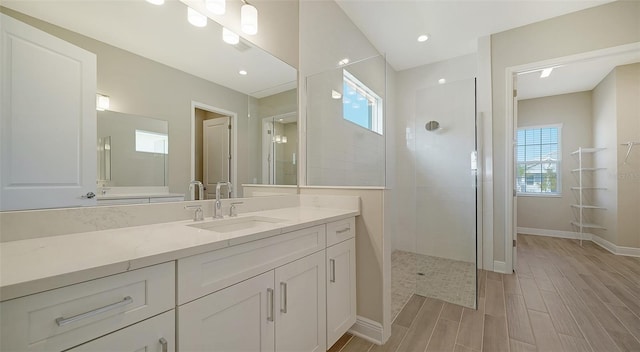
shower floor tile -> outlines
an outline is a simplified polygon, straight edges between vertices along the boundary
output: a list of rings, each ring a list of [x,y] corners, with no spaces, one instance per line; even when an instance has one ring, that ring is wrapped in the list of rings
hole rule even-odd
[[[395,250],[392,254],[392,317],[396,316],[413,293],[424,296],[438,299],[455,304],[471,308],[475,307],[476,285],[475,263],[471,263]]]

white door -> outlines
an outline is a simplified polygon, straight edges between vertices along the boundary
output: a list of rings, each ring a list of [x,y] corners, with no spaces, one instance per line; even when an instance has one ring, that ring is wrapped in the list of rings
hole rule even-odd
[[[227,352],[242,351],[263,352],[274,351],[274,339],[275,333],[273,291],[274,275],[273,270],[211,294],[183,305],[178,308],[179,333],[178,350],[182,352],[195,351],[223,351]]]
[[[327,248],[326,252],[327,288],[327,346],[332,346],[343,334],[349,330],[356,320],[356,296],[355,243],[355,239],[353,238]]]
[[[511,267],[507,269],[508,273],[513,273],[517,265],[517,206],[518,202],[517,193],[517,189],[515,179],[517,176],[517,139],[516,141],[517,135],[518,124],[517,120],[518,110],[517,85],[517,75],[513,74],[513,92],[514,90],[513,99],[513,138],[512,143],[513,159],[512,157],[513,176],[511,181],[513,186],[512,213],[508,215],[512,216],[512,225],[510,230],[512,235],[512,250]]]
[[[95,198],[82,198],[90,192],[96,193],[96,70],[96,58],[94,54],[5,15],[1,13],[1,62],[0,79],[2,86],[2,106],[0,111],[1,131],[0,154],[1,158],[0,183],[0,210],[29,209],[95,205]]]
[[[231,126],[229,117],[223,117],[203,121],[203,171],[204,185],[206,188],[206,199],[215,199],[215,190],[217,182],[226,181],[230,181],[230,165],[231,161],[230,148],[230,140]],[[228,192],[226,188],[221,193],[221,198],[227,198]]]
[[[110,351],[131,352],[146,351],[171,352],[175,351],[175,310],[170,311],[123,329],[68,350],[71,352],[101,352]]]
[[[276,350],[280,352],[326,352],[326,319],[325,252],[321,251],[275,269],[276,296]]]

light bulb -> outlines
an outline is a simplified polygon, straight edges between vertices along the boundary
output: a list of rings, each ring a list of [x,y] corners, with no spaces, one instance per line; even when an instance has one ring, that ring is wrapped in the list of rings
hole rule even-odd
[[[239,43],[239,35],[230,30],[225,27],[223,27],[222,34],[223,41],[229,44],[234,45]]]
[[[188,8],[188,22],[197,27],[205,27],[207,24],[207,17],[204,15],[189,7]]]
[[[222,15],[225,13],[226,9],[226,1],[224,0],[206,0],[206,6],[207,10],[217,15]]]
[[[258,13],[256,8],[252,5],[248,4],[244,4],[241,8],[241,25],[242,31],[249,35],[253,35],[257,34],[258,30]]]

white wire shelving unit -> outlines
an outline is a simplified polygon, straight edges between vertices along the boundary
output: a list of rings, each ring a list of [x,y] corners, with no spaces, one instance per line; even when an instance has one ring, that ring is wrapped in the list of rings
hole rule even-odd
[[[570,188],[574,191],[577,191],[577,203],[570,206],[577,209],[577,219],[570,223],[579,230],[580,238],[580,246],[584,238],[585,229],[597,229],[606,230],[606,227],[586,221],[585,211],[598,210],[606,210],[606,208],[598,205],[588,203],[586,198],[586,192],[603,191],[608,189],[604,187],[595,187],[587,181],[587,174],[591,175],[590,180],[593,181],[593,173],[607,169],[600,167],[594,167],[585,160],[585,156],[591,154],[599,152],[607,148],[590,148],[580,147],[570,155],[577,156],[578,168],[571,170],[577,175],[578,185]]]

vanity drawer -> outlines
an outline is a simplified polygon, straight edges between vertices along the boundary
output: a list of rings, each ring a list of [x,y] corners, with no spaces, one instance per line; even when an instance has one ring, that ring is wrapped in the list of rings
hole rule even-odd
[[[355,216],[350,218],[341,220],[333,222],[327,224],[327,247],[334,245],[348,239],[355,237]]]
[[[178,260],[178,304],[183,304],[280,266],[312,253],[322,250],[326,247],[326,239],[325,224],[234,246]]]
[[[0,351],[60,351],[80,344],[173,308],[175,304],[175,262],[171,262],[85,282],[0,303]]]

